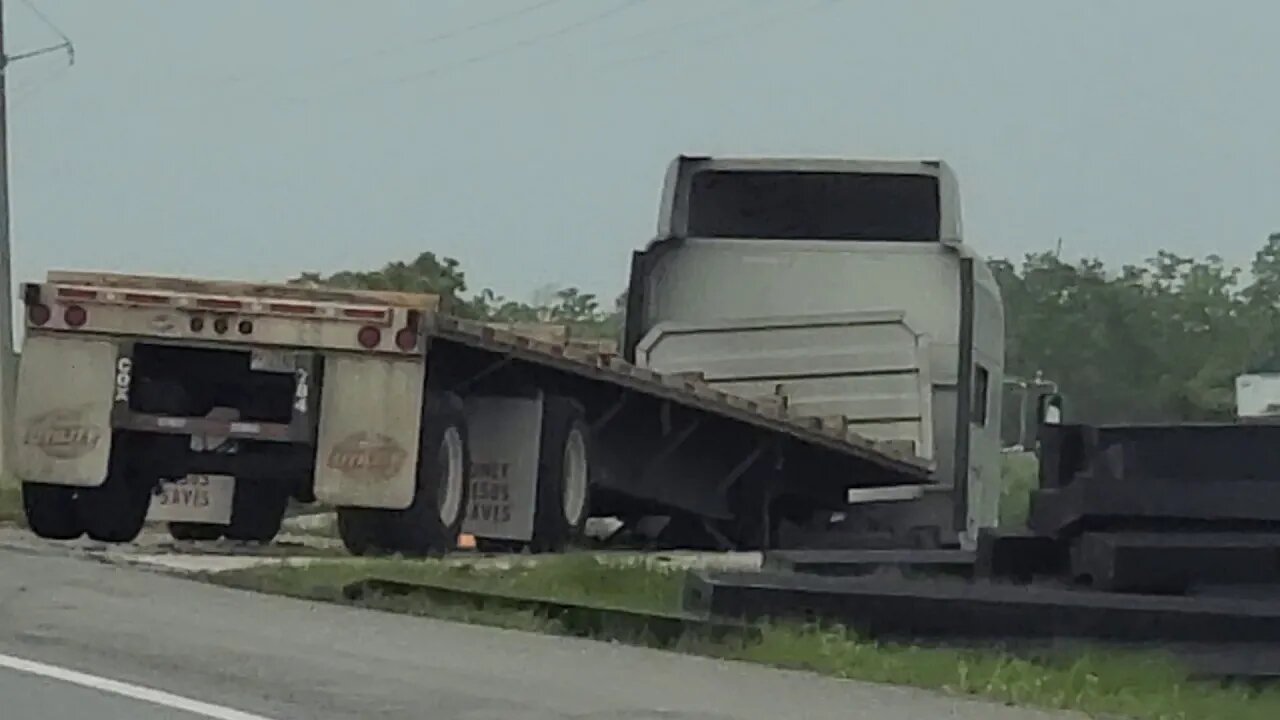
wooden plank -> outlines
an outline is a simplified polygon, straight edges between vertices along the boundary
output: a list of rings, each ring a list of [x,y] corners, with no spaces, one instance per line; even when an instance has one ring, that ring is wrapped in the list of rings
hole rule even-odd
[[[494,328],[544,342],[563,344],[569,341],[569,328],[561,324],[518,322],[488,322],[484,324]]]
[[[901,457],[909,457],[913,455],[915,451],[915,441],[907,439],[876,440],[874,444],[882,450]],[[854,431],[853,435],[861,440],[865,438]]]
[[[50,283],[116,289],[146,290],[187,294],[278,299],[366,305],[372,304],[414,308],[430,311],[441,308],[441,299],[439,295],[390,291],[378,291],[273,283],[252,283],[163,276],[136,275],[113,273],[50,270],[45,281]]]

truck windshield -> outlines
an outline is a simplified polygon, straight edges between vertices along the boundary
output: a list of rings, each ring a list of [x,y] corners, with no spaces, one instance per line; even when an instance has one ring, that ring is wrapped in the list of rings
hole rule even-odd
[[[841,240],[889,240],[926,242],[939,240],[940,214],[938,178],[924,175],[795,171],[734,171],[704,170],[693,175],[690,188],[688,234],[698,237]]]

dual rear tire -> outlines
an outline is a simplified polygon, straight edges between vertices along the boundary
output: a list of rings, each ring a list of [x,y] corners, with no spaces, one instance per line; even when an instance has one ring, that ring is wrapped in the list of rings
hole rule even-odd
[[[119,543],[133,541],[141,531],[148,511],[151,485],[133,475],[125,463],[135,439],[118,434],[113,441],[114,446],[105,481],[97,487],[77,487],[26,482],[22,485],[24,512],[29,527],[39,537],[58,540],[76,539],[85,534],[98,542]]]
[[[279,533],[291,493],[287,482],[275,480],[256,480],[237,481],[232,501],[232,511],[229,525],[174,522],[168,524],[169,533],[175,540],[194,541],[213,541],[224,537],[233,541],[270,543]]]
[[[116,436],[106,480],[99,486],[86,488],[26,482],[22,486],[24,511],[29,528],[39,537],[57,540],[72,540],[86,534],[95,541],[110,543],[125,543],[136,539],[144,525],[157,480],[135,471],[127,462],[132,453],[146,452],[145,440],[121,434]],[[169,531],[176,540],[214,540],[224,536],[235,540],[269,542],[278,534],[290,494],[290,485],[285,481],[254,481],[243,482],[234,494],[231,522],[229,526],[188,523],[170,523]]]
[[[557,553],[570,548],[581,539],[590,510],[590,494],[593,461],[589,427],[585,420],[585,414],[578,404],[566,398],[550,397],[545,401],[532,537],[528,543],[506,540],[477,538],[477,548],[483,552],[498,553],[520,552],[526,548],[532,553]]]
[[[456,548],[467,508],[470,482],[470,448],[462,401],[453,393],[428,395],[421,423],[415,493],[409,506],[401,510],[388,510],[361,508],[337,508],[339,533],[348,551],[355,555],[397,553],[413,557],[440,556]]]
[[[429,397],[422,421],[416,491],[411,505],[403,510],[338,508],[338,530],[348,551],[355,555],[397,553],[414,557],[439,556],[455,550],[469,506],[471,457],[466,418],[460,397],[446,393]],[[527,547],[533,553],[560,552],[573,545],[581,536],[589,513],[592,459],[589,429],[580,406],[564,398],[548,398],[545,404],[532,537],[529,542],[477,538],[477,548],[484,552],[517,552]]]
[[[26,519],[29,527],[39,537],[57,540],[71,540],[86,534],[95,541],[110,543],[120,543],[132,541],[140,534],[148,509],[149,486],[118,476],[109,478],[102,485],[94,488],[80,488],[34,483],[23,483],[23,500]]]

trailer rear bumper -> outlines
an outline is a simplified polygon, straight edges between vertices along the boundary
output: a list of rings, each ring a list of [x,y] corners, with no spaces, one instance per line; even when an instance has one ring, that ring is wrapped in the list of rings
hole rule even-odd
[[[113,411],[111,423],[112,429],[162,434],[217,437],[232,439],[279,443],[311,444],[312,426],[306,422],[278,423],[250,421],[226,421],[200,417],[188,417],[172,416],[123,410]]]

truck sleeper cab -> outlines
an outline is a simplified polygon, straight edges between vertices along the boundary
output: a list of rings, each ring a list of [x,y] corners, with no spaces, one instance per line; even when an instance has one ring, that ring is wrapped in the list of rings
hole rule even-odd
[[[891,492],[852,492],[839,528],[845,544],[974,545],[978,528],[995,524],[999,494],[999,423],[1004,347],[1003,310],[998,285],[984,262],[962,240],[958,185],[948,165],[939,161],[876,161],[825,159],[679,157],[668,168],[657,239],[633,257],[622,351],[635,364],[661,372],[698,372],[714,387],[746,397],[780,401],[802,416],[847,416],[854,430],[875,440],[904,442],[933,463],[933,486],[896,488]]]

